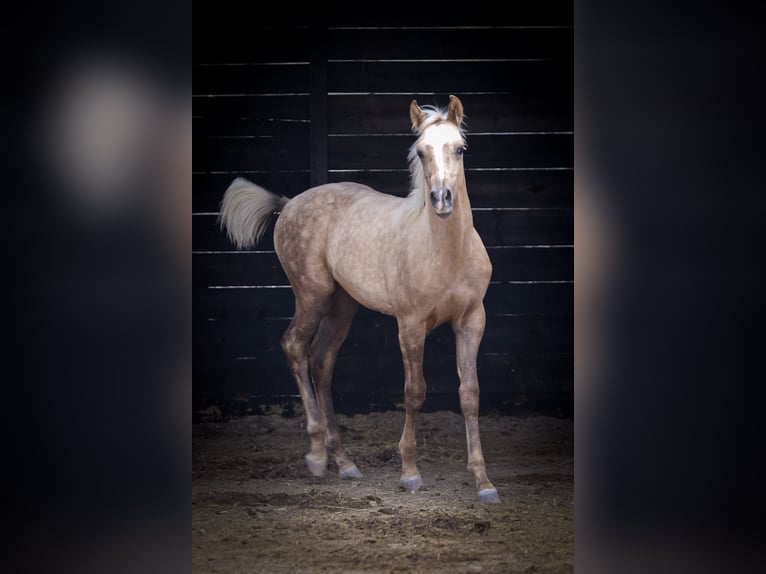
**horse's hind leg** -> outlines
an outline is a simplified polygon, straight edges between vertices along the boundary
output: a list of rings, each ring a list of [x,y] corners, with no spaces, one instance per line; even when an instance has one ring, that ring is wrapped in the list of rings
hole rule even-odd
[[[336,419],[331,390],[332,376],[338,351],[347,336],[359,304],[338,285],[333,295],[330,311],[322,320],[311,344],[309,359],[311,373],[315,387],[319,406],[325,417],[327,428],[325,443],[330,453],[335,458],[341,478],[360,478],[362,475],[342,445],[339,428]]]
[[[309,471],[316,476],[323,476],[326,468],[327,460],[327,453],[325,445],[325,437],[327,425],[325,417],[318,405],[309,372],[308,352],[311,339],[324,315],[329,312],[332,290],[322,294],[314,292],[311,297],[299,297],[296,290],[296,309],[294,318],[282,338],[282,347],[288,360],[289,366],[298,386],[307,419],[307,431],[310,437],[311,445],[310,451],[305,458]]]

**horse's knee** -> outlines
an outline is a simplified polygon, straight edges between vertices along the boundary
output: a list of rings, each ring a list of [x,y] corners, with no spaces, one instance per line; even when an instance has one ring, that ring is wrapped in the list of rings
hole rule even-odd
[[[414,387],[407,387],[405,390],[405,407],[407,410],[418,411],[420,410],[425,401],[426,395],[426,390],[425,385]]]

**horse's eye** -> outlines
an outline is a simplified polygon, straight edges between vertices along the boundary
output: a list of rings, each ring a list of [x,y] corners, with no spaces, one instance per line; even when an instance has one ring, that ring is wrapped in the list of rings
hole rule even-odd
[[[424,155],[422,151],[421,150],[417,150],[417,154],[420,159],[422,159]]]
[[[456,152],[459,156],[463,155],[467,148],[466,146],[461,146],[463,147],[458,148]]]

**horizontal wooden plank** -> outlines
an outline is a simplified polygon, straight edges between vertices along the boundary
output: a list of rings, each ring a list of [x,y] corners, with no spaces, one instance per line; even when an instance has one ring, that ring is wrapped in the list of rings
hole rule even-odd
[[[261,395],[297,394],[297,387],[284,361],[275,356],[250,360],[222,359],[194,359],[194,396],[232,397],[250,394]],[[573,360],[571,354],[544,354],[540,355],[480,355],[477,362],[482,396],[500,392],[532,393],[543,392],[573,392]],[[400,357],[393,353],[366,357],[343,356],[338,358],[333,377],[333,392],[341,394],[372,393],[402,394],[403,390],[403,371]],[[426,354],[424,368],[428,396],[457,392],[459,382],[456,371],[454,356],[438,356]]]
[[[574,241],[574,222],[573,211],[566,209],[560,210],[536,210],[514,211],[497,210],[477,211],[473,213],[474,227],[490,250],[490,256],[494,261],[500,252],[504,252],[514,257],[520,257],[519,250],[497,250],[492,247],[499,246],[541,245],[545,246],[572,245]]]
[[[501,283],[491,283],[484,299],[484,306],[489,317],[505,314],[573,314],[574,282],[568,283],[529,283],[523,284]]]
[[[301,137],[276,135],[253,138],[194,138],[194,171],[277,169],[302,169],[308,166],[309,138]],[[573,135],[508,135],[474,136],[469,141],[464,163],[467,169],[496,169],[505,168],[522,169],[571,168],[573,164]],[[412,142],[410,138],[399,136],[353,136],[349,137],[330,137],[328,144],[329,170],[399,169],[407,169],[407,152]]]
[[[297,93],[307,93],[309,89],[309,63],[299,64],[280,64],[270,65],[256,64],[234,65],[198,65],[193,68],[193,95],[220,94]]]
[[[456,27],[476,26],[569,25],[573,24],[573,3],[559,0],[539,0],[535,2],[519,2],[505,4],[500,11],[496,2],[481,0],[465,6],[458,10],[442,9],[438,6],[420,6],[416,9],[404,10],[370,10],[349,9],[348,5],[343,3],[333,3],[326,6],[326,20],[330,26],[396,26],[411,27],[458,26]]]
[[[257,20],[217,8],[212,18],[213,22],[220,21],[220,25],[214,25],[209,21],[197,26],[197,11],[195,7],[194,64],[205,64],[269,62],[309,62],[312,40],[305,27],[289,26],[296,21],[293,16],[284,19],[272,27],[264,27],[263,13],[259,14]]]
[[[569,245],[573,244],[573,212],[567,208],[560,210],[532,210],[526,211],[504,210],[478,210],[473,212],[474,224],[486,246]],[[232,251],[234,247],[220,228],[217,222],[217,215],[194,215],[192,226],[192,246],[194,251]],[[257,250],[273,250],[273,234],[270,228],[257,246]]]
[[[194,254],[193,259],[193,269],[192,280],[193,288],[203,288],[213,285],[285,285],[289,283],[276,255],[270,252],[262,253],[236,253]]]
[[[329,59],[405,59],[409,60],[428,59],[505,58],[559,58],[571,56],[573,47],[573,34],[571,28],[493,28],[489,29],[473,28],[436,28],[424,29],[388,28],[384,29],[331,29],[327,37],[327,54]]]
[[[219,350],[226,356],[242,356],[252,352],[267,353],[280,350],[280,338],[289,325],[291,317],[261,317],[249,318],[241,313],[233,312],[234,307],[229,307],[229,312],[217,318],[206,318],[200,313],[208,300],[202,303],[198,298],[195,302],[193,343],[202,351],[214,354]],[[552,351],[571,352],[573,328],[573,316],[569,307],[568,312],[547,314],[525,313],[516,314],[510,313],[494,314],[488,309],[487,324],[481,349],[481,353],[499,353]],[[364,308],[359,308],[344,348],[343,354],[373,353],[387,349],[399,350],[396,319]],[[454,353],[454,335],[449,325],[441,325],[428,336],[429,349],[439,349],[438,353],[447,354]]]
[[[193,300],[193,317],[195,326],[200,322],[223,320],[240,320],[244,321],[292,317],[294,313],[295,303],[293,292],[289,287],[273,289],[194,289],[192,294]]]
[[[573,206],[573,171],[569,170],[502,170],[494,171],[466,170],[466,179],[472,208],[556,208]],[[329,182],[355,181],[369,186],[382,192],[402,197],[409,193],[409,172],[405,170],[393,171],[380,171],[358,170],[358,171],[329,172]]]
[[[487,27],[471,28],[450,26],[441,29],[415,28],[380,29],[380,21],[372,22],[377,27],[358,29],[331,29],[328,35],[328,55],[332,59],[381,58],[533,58],[562,56],[572,49],[572,29],[560,24],[552,24],[530,27],[497,27],[496,13]],[[194,58],[195,70],[199,64],[309,62],[313,38],[306,27],[290,26],[295,20],[293,15],[273,28],[260,26],[248,19],[218,12],[215,19],[224,18],[220,28],[210,24],[199,26],[195,17],[195,41]],[[536,17],[534,21],[567,21],[556,12],[543,17]],[[430,14],[427,26],[434,26]]]
[[[473,135],[468,140],[468,148],[465,153],[464,164],[465,168],[532,168],[573,167],[573,134],[536,134],[534,135]],[[330,137],[328,144],[329,170],[352,169],[407,169],[407,153],[414,140],[409,136],[345,136],[343,137]]]
[[[290,288],[276,289],[201,289],[193,291],[193,319],[195,327],[216,321],[237,322],[248,324],[257,321],[289,317],[294,314],[294,296]],[[514,314],[573,314],[573,283],[524,283],[518,284],[496,283],[490,285],[484,301],[487,312],[490,316]],[[360,309],[360,316],[369,311]]]
[[[193,171],[225,170],[230,171],[241,171],[264,170],[272,171],[309,169],[309,139],[304,137],[275,137],[248,139],[195,139],[193,143]]]
[[[275,135],[256,138],[194,138],[194,171],[226,170],[281,169],[291,168],[299,169],[307,166],[309,141],[304,135],[300,137]],[[569,134],[549,135],[475,135],[469,139],[464,161],[466,169],[529,168],[571,168],[573,164],[573,136]],[[403,136],[351,136],[347,137],[330,137],[328,144],[329,170],[396,169],[407,169],[407,154],[413,139]]]
[[[199,251],[230,251],[235,250],[234,245],[228,239],[224,230],[220,227],[217,213],[195,215],[192,219],[192,250],[196,252]],[[263,237],[256,247],[257,250],[274,250],[273,237],[273,232],[274,222],[271,222]],[[220,193],[218,201],[222,199],[225,188]],[[230,182],[234,177],[230,176],[226,179]],[[273,187],[274,192],[278,191]]]
[[[493,267],[492,280],[501,282],[518,281],[572,281],[574,276],[574,247],[558,248],[521,248],[523,249],[489,247],[488,251]]]
[[[553,90],[543,94],[536,90],[525,91],[515,90],[511,93],[497,94],[459,94],[465,109],[469,140],[472,132],[551,131],[565,131],[573,129],[573,108],[571,94],[565,91]],[[331,95],[328,99],[328,129],[330,134],[363,134],[367,133],[404,134],[410,133],[409,106],[413,98],[421,105],[447,106],[449,93],[429,95],[410,93],[392,95]]]
[[[285,285],[289,283],[276,254],[268,252],[244,252],[240,253],[206,253],[194,255],[192,279],[194,288],[205,288],[211,286],[255,285]],[[573,248],[526,248],[522,249],[502,248],[489,248],[488,251],[494,267],[492,277],[493,281],[573,280]]]
[[[486,354],[510,353],[517,354],[551,352],[572,352],[573,338],[573,320],[571,315],[521,315],[517,316],[492,316],[488,318],[480,352]],[[254,321],[250,323],[239,321],[219,321],[195,324],[193,335],[194,356],[235,357],[264,357],[271,354],[277,354],[282,359],[280,340],[289,323],[289,319]],[[348,337],[340,352],[340,356],[362,356],[369,357],[384,353],[399,354],[399,346],[397,324],[394,318],[366,311],[356,317]],[[445,324],[429,335],[426,346],[428,354],[454,356],[455,338],[451,328]]]
[[[192,116],[207,118],[210,122],[219,121],[234,121],[243,118],[261,122],[278,121],[284,123],[288,121],[309,121],[309,95],[233,95],[231,96],[201,96],[192,98]],[[217,133],[216,135],[238,135]]]
[[[217,138],[239,138],[243,139],[268,136],[304,138],[308,139],[310,128],[310,120],[285,120],[277,118],[255,118],[223,117],[219,118],[209,117],[193,117],[192,122],[193,136],[198,139],[202,137]]]
[[[211,51],[213,45],[222,41],[221,36],[237,35],[244,38],[242,45],[248,40],[257,38],[272,26],[280,29],[299,26],[306,28],[313,25],[325,24],[331,27],[347,26],[379,27],[384,26],[407,27],[423,27],[446,26],[455,27],[478,26],[544,26],[573,24],[573,3],[560,0],[538,0],[534,2],[509,3],[499,10],[496,2],[481,0],[459,10],[443,9],[439,6],[423,6],[405,10],[376,8],[372,10],[361,10],[358,3],[338,2],[323,4],[320,17],[314,11],[297,9],[294,3],[272,3],[267,10],[259,10],[257,18],[246,17],[240,7],[231,3],[217,3],[194,8],[195,58],[204,47],[204,53]],[[270,37],[278,42],[279,33]]]
[[[329,92],[375,92],[388,93],[392,92],[449,93],[459,95],[463,92],[522,92],[542,94],[550,90],[557,90],[571,98],[573,93],[573,67],[571,61],[452,62],[329,62],[327,67]]]

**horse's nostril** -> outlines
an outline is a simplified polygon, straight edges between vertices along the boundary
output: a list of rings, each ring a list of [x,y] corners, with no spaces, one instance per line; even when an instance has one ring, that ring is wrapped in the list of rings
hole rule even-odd
[[[432,203],[436,203],[438,200],[438,196],[436,192],[435,191],[431,191],[430,194],[430,196]]]
[[[452,193],[450,189],[447,189],[445,195],[445,200],[447,203],[451,203],[452,199]]]

